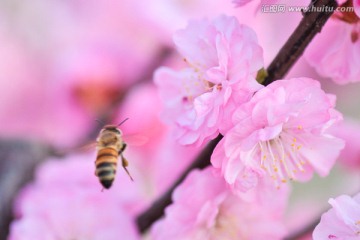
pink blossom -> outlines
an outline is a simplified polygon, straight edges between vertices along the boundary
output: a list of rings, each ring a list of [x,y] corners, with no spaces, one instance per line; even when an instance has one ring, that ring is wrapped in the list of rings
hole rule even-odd
[[[325,25],[319,34],[318,34],[307,48],[305,52],[305,56],[310,65],[315,68],[318,73],[323,76],[332,78],[337,84],[346,84],[352,82],[358,82],[360,79],[360,70],[358,66],[360,65],[360,22],[358,17],[352,12],[335,12],[333,16]],[[357,7],[355,6],[355,11],[359,11]]]
[[[328,201],[333,208],[322,215],[320,222],[316,227],[313,233],[313,240],[334,239],[343,239],[352,240],[359,239],[360,235],[360,194],[358,194],[352,198],[346,195],[342,195],[334,199],[332,198]]]
[[[100,240],[105,239],[119,239],[119,236],[127,236],[127,239],[140,239],[129,215],[117,201],[104,195],[98,194],[85,194],[79,189],[50,188],[45,191],[37,189],[28,189],[23,192],[21,201],[23,206],[21,218],[14,221],[11,226],[10,235],[9,240],[28,239],[48,240],[53,239],[96,239]]]
[[[235,125],[225,136],[215,149],[211,159],[213,166],[219,169],[226,180],[235,190],[245,191],[257,185],[258,181],[266,174],[273,179],[275,186],[279,187],[281,182],[286,182],[287,179],[304,181],[309,179],[314,171],[323,177],[328,174],[344,145],[343,141],[332,136],[328,132],[329,127],[341,119],[341,114],[334,109],[335,99],[333,95],[326,94],[322,91],[318,82],[308,78],[297,78],[288,80],[279,80],[258,91],[250,101],[238,108],[234,115],[233,120]]]
[[[121,236],[126,235],[128,239],[139,239],[138,233],[136,232],[132,217],[145,205],[138,187],[133,187],[133,182],[129,181],[128,177],[119,170],[111,191],[101,191],[101,187],[94,173],[94,154],[89,155],[73,155],[61,160],[50,160],[44,164],[37,170],[35,182],[30,184],[22,190],[16,200],[14,208],[16,220],[12,222],[9,239],[13,240],[22,239],[111,239],[117,239]]]
[[[227,188],[226,184],[221,177],[213,174],[214,168],[210,167],[202,171],[194,170],[175,191],[173,195],[173,204],[168,207],[165,211],[165,218],[155,223],[151,231],[152,239],[157,240],[167,239],[182,240],[188,239],[199,240],[206,239],[210,240],[225,239],[231,240],[244,239],[280,239],[284,237],[285,231],[283,223],[281,222],[287,196],[285,192],[280,192],[272,188],[272,191],[264,191],[270,193],[265,199],[271,201],[258,201],[253,197],[262,194],[264,189],[258,190],[256,195],[248,192],[248,194],[240,197],[235,195]]]
[[[240,25],[234,17],[221,16],[211,22],[204,20],[191,22],[186,29],[178,31],[174,36],[175,43],[179,51],[184,57],[189,67],[179,71],[175,71],[168,68],[159,68],[155,74],[155,81],[159,88],[160,94],[165,104],[164,118],[176,127],[176,138],[183,144],[200,144],[215,137],[219,133],[225,133],[231,126],[231,115],[236,106],[248,100],[256,90],[262,88],[255,80],[256,73],[262,66],[262,48],[258,45],[255,33],[248,26]]]

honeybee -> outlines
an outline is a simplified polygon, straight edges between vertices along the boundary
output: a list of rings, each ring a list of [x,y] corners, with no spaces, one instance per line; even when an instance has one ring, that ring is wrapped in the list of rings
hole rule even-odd
[[[121,130],[118,128],[129,119],[127,118],[117,125],[105,125],[100,132],[97,138],[96,143],[97,155],[95,163],[96,169],[95,174],[104,188],[109,189],[114,181],[117,167],[118,159],[120,155],[122,167],[133,182],[133,179],[130,174],[127,168],[128,162],[123,155],[124,150],[125,150],[127,145],[123,139]]]

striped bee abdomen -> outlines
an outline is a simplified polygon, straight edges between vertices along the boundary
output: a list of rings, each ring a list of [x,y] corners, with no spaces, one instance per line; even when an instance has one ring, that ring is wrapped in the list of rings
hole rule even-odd
[[[103,187],[107,189],[110,188],[114,180],[116,172],[118,156],[118,152],[115,149],[111,148],[104,148],[100,150],[99,149],[95,163],[96,167],[95,175],[99,178],[100,182],[103,186]]]

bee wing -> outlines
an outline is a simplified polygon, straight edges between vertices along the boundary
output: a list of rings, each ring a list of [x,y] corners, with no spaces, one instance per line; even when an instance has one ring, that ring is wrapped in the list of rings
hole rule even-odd
[[[149,138],[143,135],[136,134],[132,134],[130,135],[124,135],[123,138],[124,142],[130,146],[140,146],[146,144],[149,140]]]
[[[84,151],[86,152],[91,151],[95,149],[96,149],[97,143],[98,142],[93,142],[86,144],[77,148],[76,150],[79,151]]]
[[[59,150],[57,150],[53,153],[57,156],[63,156],[70,153],[79,152],[89,152],[96,149],[97,144],[96,142],[92,142],[84,145],[78,146],[76,146]]]

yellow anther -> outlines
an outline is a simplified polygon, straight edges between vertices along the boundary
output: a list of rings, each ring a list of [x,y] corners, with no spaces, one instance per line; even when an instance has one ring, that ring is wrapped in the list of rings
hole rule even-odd
[[[302,130],[303,129],[302,125],[298,125],[298,128],[297,126],[298,130]]]
[[[281,181],[282,183],[286,183],[288,181],[286,179],[282,179]]]
[[[298,140],[295,138],[293,138],[293,142],[296,142]]]
[[[297,146],[297,150],[299,150],[303,147],[300,145],[299,145]]]

